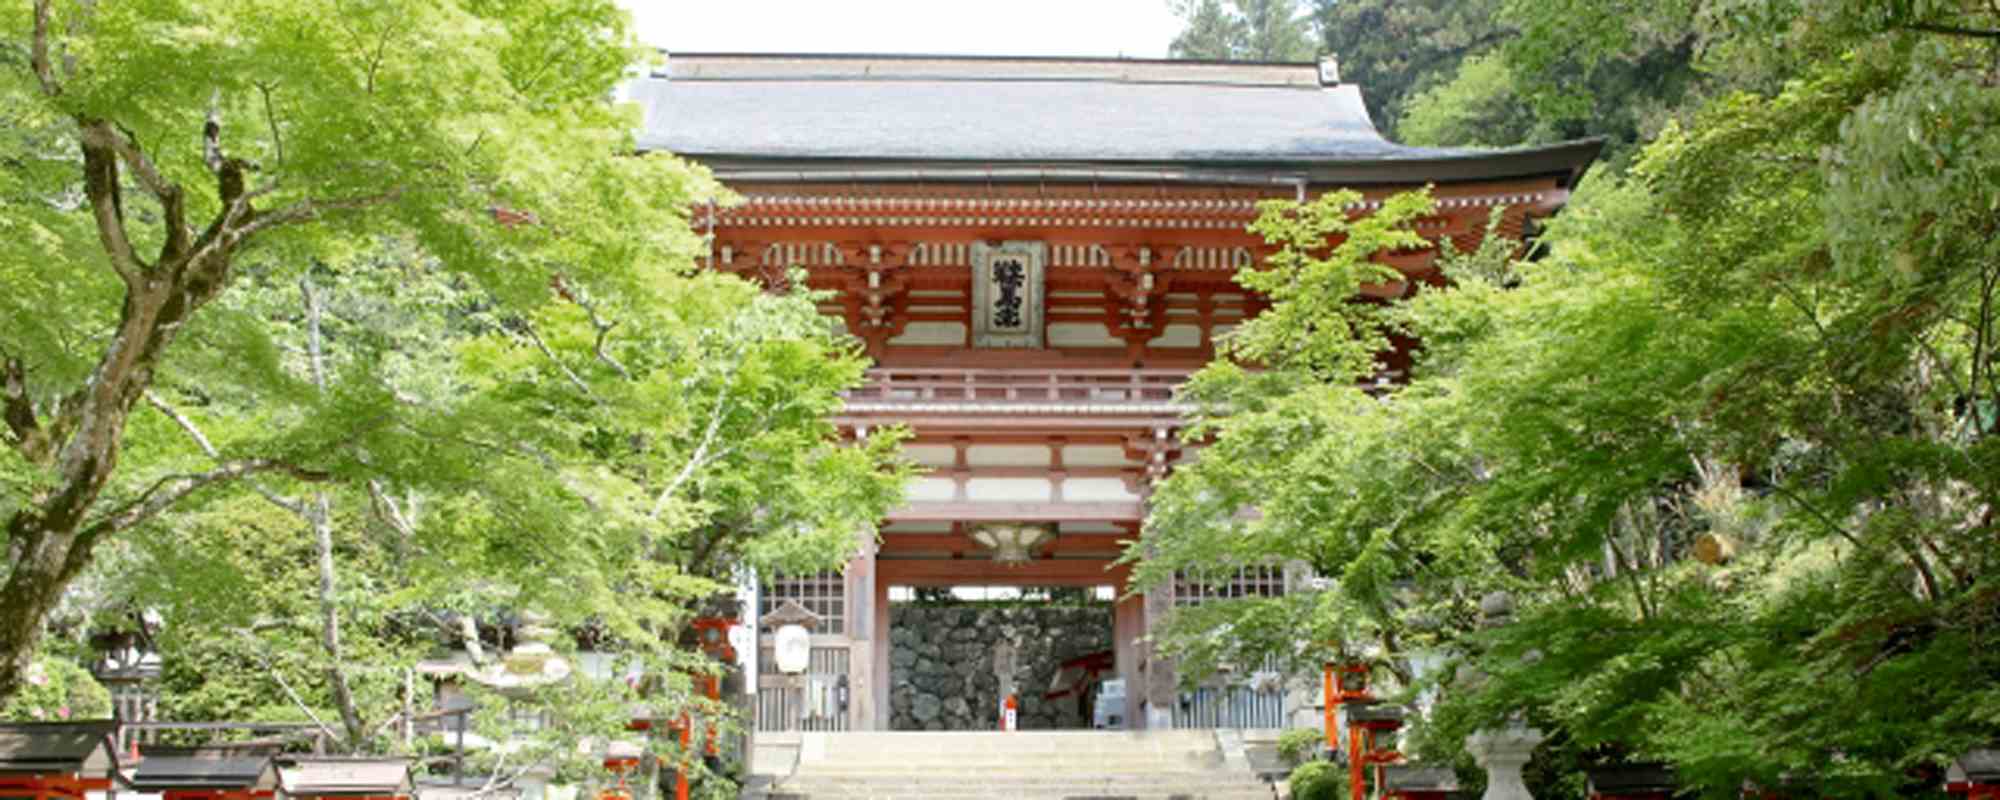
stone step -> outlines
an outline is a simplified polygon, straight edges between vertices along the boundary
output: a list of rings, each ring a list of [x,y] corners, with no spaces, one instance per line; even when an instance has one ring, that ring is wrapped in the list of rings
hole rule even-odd
[[[1224,746],[1214,731],[1182,730],[1174,731],[870,732],[803,734],[765,740],[796,754],[765,788],[745,793],[746,800],[825,800],[917,798],[924,800],[1274,800],[1273,788],[1259,780],[1239,758],[1225,759]]]
[[[837,784],[785,781],[773,787],[773,791],[821,795],[825,794],[890,793],[924,796],[959,795],[969,794],[990,797],[1145,794],[1215,793],[1271,795],[1271,788],[1263,783],[1221,784],[1202,782],[1178,784],[1136,784],[1081,782],[1072,784],[1051,783],[1030,786],[1001,782],[988,782],[970,778],[953,786],[921,786],[897,783]]]
[[[1008,782],[988,782],[969,776],[954,786],[892,784],[834,784],[783,782],[760,794],[745,794],[746,798],[827,800],[831,798],[903,798],[989,800],[1025,798],[1057,800],[1084,798],[1206,798],[1210,800],[1274,800],[1275,793],[1270,786],[1262,784],[1218,784],[1199,782],[1176,784],[1147,784],[1093,783],[1020,785]]]
[[[1276,800],[1276,795],[1269,787],[1258,790],[1223,790],[1217,793],[1210,790],[1175,790],[1171,792],[1129,792],[1125,790],[1082,790],[1052,794],[1037,794],[1033,792],[975,792],[970,794],[939,794],[885,789],[857,792],[788,792],[781,790],[767,794],[744,794],[741,800]]]
[[[1168,731],[1164,732],[1055,732],[926,734],[922,733],[851,733],[822,737],[818,748],[820,760],[837,761],[892,754],[899,759],[958,759],[983,756],[1013,757],[1052,756],[1127,757],[1172,760],[1201,760],[1220,756],[1216,740],[1211,732]]]
[[[915,768],[905,765],[892,765],[879,763],[819,765],[797,771],[796,775],[836,777],[854,779],[880,779],[941,774],[957,776],[975,774],[997,778],[1015,778],[1095,776],[1141,778],[1160,775],[1201,777],[1216,774],[1232,774],[1221,770],[1209,773],[1179,765],[1164,765],[1124,762],[1097,763],[1067,762],[1034,764],[1000,761],[967,761],[962,763]]]
[[[1276,794],[1268,787],[1253,791],[1212,791],[1196,789],[1161,792],[1104,791],[1088,790],[1044,794],[1031,792],[1025,793],[1003,791],[943,794],[889,789],[848,792],[803,792],[777,791],[766,794],[745,794],[742,800],[1275,800]]]
[[[964,785],[968,779],[986,784],[1027,787],[1089,785],[1154,786],[1262,786],[1262,782],[1245,775],[1219,774],[1137,774],[1043,775],[997,775],[975,771],[964,771],[943,775],[886,774],[861,774],[839,775],[820,773],[792,776],[778,782],[783,785],[808,785],[826,787],[848,786],[897,785],[946,789]]]

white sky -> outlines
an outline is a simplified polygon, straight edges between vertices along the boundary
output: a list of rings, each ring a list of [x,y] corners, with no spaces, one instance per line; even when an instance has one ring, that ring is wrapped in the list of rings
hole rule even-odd
[[[1166,48],[1182,26],[1163,0],[621,0],[633,12],[640,39],[647,44],[685,52],[913,53],[934,54],[1164,57]]]

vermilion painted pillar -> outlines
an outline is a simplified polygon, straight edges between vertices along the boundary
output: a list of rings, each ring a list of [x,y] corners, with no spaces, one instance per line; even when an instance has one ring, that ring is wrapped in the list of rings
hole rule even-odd
[[[847,717],[850,730],[873,730],[884,711],[875,701],[884,695],[876,687],[886,684],[886,674],[877,670],[877,664],[883,661],[888,647],[886,636],[878,636],[878,617],[886,615],[886,610],[876,604],[878,578],[876,556],[875,532],[871,528],[857,536],[859,553],[849,561],[846,574],[847,635],[851,641],[847,673],[849,702]]]
[[[877,580],[872,597],[875,647],[872,652],[872,669],[874,680],[870,686],[874,716],[864,728],[871,730],[887,730],[891,727],[890,692],[893,681],[891,658],[891,632],[889,594],[889,582]]]
[[[1117,674],[1125,683],[1125,706],[1122,712],[1125,727],[1129,729],[1141,727],[1141,701],[1143,694],[1142,656],[1138,640],[1145,634],[1144,597],[1120,597],[1114,606],[1113,643],[1114,667]]]

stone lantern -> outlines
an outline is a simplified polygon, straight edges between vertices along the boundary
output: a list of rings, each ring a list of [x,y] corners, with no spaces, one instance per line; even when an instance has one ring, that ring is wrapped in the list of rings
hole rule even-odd
[[[810,687],[807,673],[810,668],[811,632],[819,626],[821,617],[789,598],[770,612],[761,616],[760,624],[774,633],[773,660],[779,674],[784,677],[787,699],[785,703],[786,730],[802,730]]]
[[[521,612],[516,632],[517,641],[506,654],[469,675],[473,680],[505,694],[517,696],[537,688],[565,680],[573,670],[572,664],[554,650],[548,641],[558,632],[548,625],[547,615],[532,611]]]
[[[1479,765],[1487,771],[1487,786],[1481,800],[1533,800],[1522,777],[1522,769],[1531,758],[1534,748],[1545,738],[1542,732],[1525,724],[1518,715],[1502,728],[1479,730],[1466,739],[1465,746]],[[1481,599],[1482,627],[1495,628],[1510,622],[1514,607],[1512,597],[1504,592],[1494,592]]]

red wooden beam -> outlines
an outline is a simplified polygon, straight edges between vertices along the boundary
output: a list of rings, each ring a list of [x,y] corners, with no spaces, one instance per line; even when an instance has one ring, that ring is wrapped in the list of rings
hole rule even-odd
[[[1073,559],[1042,559],[1020,564],[1003,564],[987,560],[953,559],[883,559],[876,562],[878,582],[893,585],[952,585],[956,584],[1007,585],[1123,586],[1130,571],[1129,565],[1112,566],[1109,561]]]
[[[959,553],[977,554],[985,552],[983,548],[966,535],[943,533],[904,533],[886,532],[881,537],[880,554]],[[1128,534],[1114,534],[1062,534],[1047,546],[1036,549],[1037,554],[1086,555],[1109,559],[1122,555]]]
[[[921,501],[911,503],[889,514],[889,521],[1109,521],[1113,522],[1141,520],[1144,516],[1143,504],[1137,501],[1123,502],[968,502]]]

